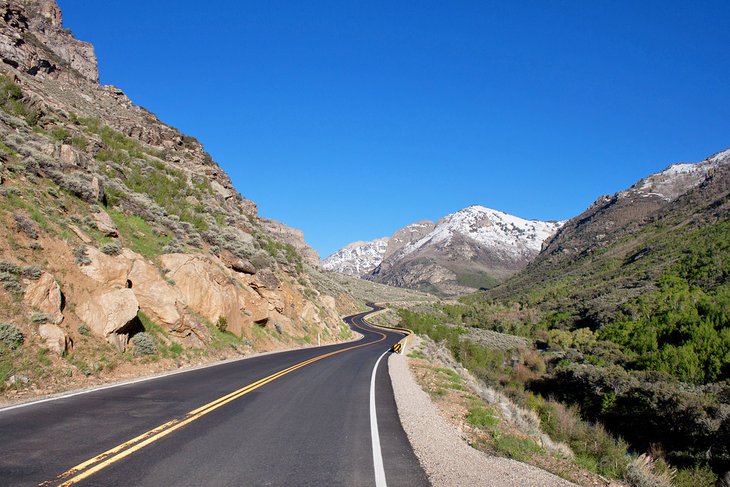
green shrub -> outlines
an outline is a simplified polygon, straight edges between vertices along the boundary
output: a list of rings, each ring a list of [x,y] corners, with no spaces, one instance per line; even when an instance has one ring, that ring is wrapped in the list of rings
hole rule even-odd
[[[710,467],[704,465],[697,465],[691,468],[679,469],[676,473],[673,480],[673,487],[715,487],[717,481],[717,477]]]
[[[88,256],[86,246],[82,245],[75,248],[74,253],[75,261],[77,265],[82,266],[91,264],[91,260]]]
[[[663,469],[661,464],[644,453],[631,462],[627,468],[625,479],[630,486],[635,487],[672,487],[673,483],[672,480],[676,472],[664,467]]]
[[[21,268],[17,265],[11,262],[5,261],[0,261],[0,272],[4,272],[17,275],[21,273]]]
[[[71,139],[69,132],[65,128],[61,127],[56,127],[51,130],[51,135],[52,139],[58,142],[63,142],[65,143],[70,141]]]
[[[37,312],[33,312],[31,318],[31,322],[36,325],[41,324],[48,322],[49,319],[47,315],[43,313]]]
[[[30,219],[24,215],[19,213],[13,215],[16,222],[17,228],[24,233],[30,238],[36,240],[39,236],[38,231],[35,223]]]
[[[166,245],[162,249],[162,253],[168,254],[171,253],[183,253],[185,250],[185,244],[176,239],[172,240]]]
[[[107,255],[114,256],[120,255],[122,251],[121,245],[116,242],[105,244],[100,247],[100,251]]]
[[[4,271],[0,271],[0,282],[8,292],[12,294],[17,296],[22,294],[22,288],[20,284],[18,275],[8,272]]]
[[[468,423],[481,428],[490,428],[496,426],[499,422],[499,421],[492,411],[485,407],[480,405],[475,405],[469,409],[466,419]]]
[[[502,434],[494,431],[492,435],[494,447],[497,451],[508,456],[518,461],[524,461],[544,451],[541,447],[531,439],[527,438],[523,438],[507,434]]]
[[[134,345],[134,351],[135,355],[152,355],[157,353],[157,348],[152,338],[148,333],[144,332],[139,332],[133,336],[131,340]]]
[[[27,266],[22,269],[22,277],[27,279],[34,280],[39,280],[42,275],[43,271],[37,266]]]
[[[79,323],[78,330],[79,334],[84,335],[84,336],[89,335],[91,331],[89,327],[85,323],[81,323],[80,325]]]
[[[6,346],[11,349],[15,349],[19,346],[24,342],[24,337],[22,333],[14,326],[10,324],[4,323],[0,323],[0,342]]]

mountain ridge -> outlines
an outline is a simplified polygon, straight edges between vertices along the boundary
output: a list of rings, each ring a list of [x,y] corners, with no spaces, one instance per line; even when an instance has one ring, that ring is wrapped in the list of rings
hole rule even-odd
[[[541,253],[521,272],[488,293],[492,298],[505,299],[509,297],[534,304],[551,302],[553,307],[570,311],[574,320],[596,328],[610,321],[620,306],[632,298],[656,289],[654,282],[662,271],[677,257],[672,249],[687,246],[677,237],[728,218],[728,187],[730,183],[730,148],[712,155],[700,162],[672,164],[664,170],[642,179],[630,187],[614,194],[600,197],[581,214],[571,219],[549,240]],[[588,282],[598,275],[604,276],[597,282]],[[628,278],[637,274],[640,278]]]
[[[364,278],[400,287],[407,287],[444,294],[456,294],[483,285],[491,285],[525,265],[540,249],[544,240],[561,226],[561,222],[544,222],[537,220],[527,220],[478,205],[471,206],[445,216],[436,223],[426,220],[407,225],[389,237],[383,251],[383,239],[363,243],[354,242],[323,260],[323,266],[328,269],[349,273],[355,272]],[[460,265],[458,259],[471,261],[467,270]],[[379,244],[379,252],[372,251],[375,242]]]

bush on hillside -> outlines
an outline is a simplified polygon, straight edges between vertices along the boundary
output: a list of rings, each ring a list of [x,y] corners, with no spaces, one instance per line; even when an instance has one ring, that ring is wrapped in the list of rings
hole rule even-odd
[[[131,340],[134,345],[134,351],[135,355],[151,355],[157,353],[157,348],[152,338],[147,332],[141,332],[134,335]]]
[[[4,323],[0,323],[0,343],[11,349],[14,349],[21,345],[24,341],[24,337],[22,333],[14,326],[10,324]]]

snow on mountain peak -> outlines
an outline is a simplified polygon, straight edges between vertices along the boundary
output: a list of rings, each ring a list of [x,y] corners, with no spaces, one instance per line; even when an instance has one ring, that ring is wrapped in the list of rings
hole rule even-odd
[[[353,242],[322,260],[321,266],[327,270],[332,270],[359,277],[364,275],[370,272],[380,264],[387,248],[389,239],[388,237],[385,237],[366,242],[362,241]]]
[[[699,163],[676,163],[671,165],[665,170],[642,179],[628,190],[618,193],[620,197],[632,196],[649,197],[658,197],[671,202],[691,189],[699,185],[706,179],[709,172],[722,164],[730,163],[730,148],[712,156]]]
[[[521,256],[533,256],[540,251],[543,241],[559,229],[564,222],[548,222],[524,219],[496,210],[477,205],[474,205],[451,214],[438,221],[434,229],[419,240],[408,245],[402,249],[403,255],[407,255],[427,245],[447,245],[457,233],[470,238],[482,245],[501,254]]]

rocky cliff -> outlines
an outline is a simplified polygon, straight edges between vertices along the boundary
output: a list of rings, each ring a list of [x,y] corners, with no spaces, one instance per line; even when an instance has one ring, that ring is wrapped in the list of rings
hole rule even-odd
[[[38,386],[41,375],[59,384],[114,368],[120,359],[154,351],[156,359],[190,359],[221,350],[249,350],[290,346],[315,340],[332,341],[347,335],[339,316],[354,305],[348,294],[322,290],[321,278],[311,280],[307,262],[317,263],[320,258],[303,243],[302,233],[258,216],[255,204],[237,193],[229,178],[195,138],[181,133],[131,101],[118,87],[98,85],[98,73],[92,45],[77,40],[64,28],[56,1],[27,0],[0,3],[0,154],[0,327],[20,332],[23,345],[11,347],[0,339],[0,388],[15,391]],[[66,358],[35,360],[42,350],[51,350]]]

